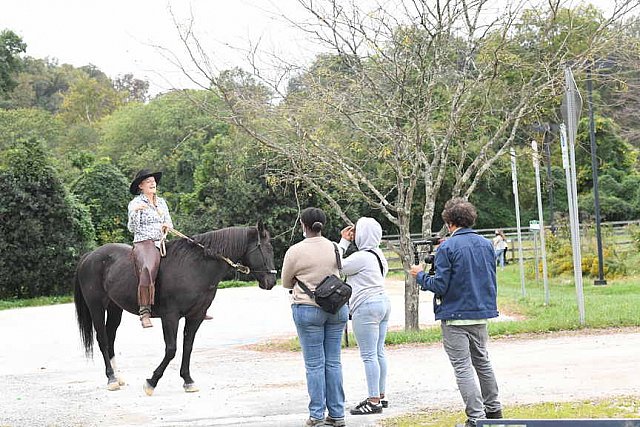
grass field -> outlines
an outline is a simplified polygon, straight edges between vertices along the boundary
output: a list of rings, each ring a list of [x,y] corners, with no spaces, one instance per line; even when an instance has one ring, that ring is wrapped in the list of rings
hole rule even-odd
[[[621,396],[600,400],[592,400],[569,402],[544,403],[528,405],[510,406],[504,410],[504,417],[514,419],[559,419],[584,418],[588,419],[609,418],[640,418],[640,396]],[[386,427],[451,427],[464,421],[464,417],[460,410],[452,411],[441,411],[423,412],[385,420],[381,424]]]

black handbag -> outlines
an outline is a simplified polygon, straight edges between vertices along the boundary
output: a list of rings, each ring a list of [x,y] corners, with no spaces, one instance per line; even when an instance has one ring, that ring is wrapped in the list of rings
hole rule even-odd
[[[352,292],[352,287],[334,274],[325,277],[316,287],[315,291],[311,291],[304,283],[297,279],[297,282],[304,292],[308,295],[325,311],[332,314],[336,314],[344,304],[346,304],[351,296]],[[338,268],[340,271],[342,267],[337,246],[334,242],[334,246]]]

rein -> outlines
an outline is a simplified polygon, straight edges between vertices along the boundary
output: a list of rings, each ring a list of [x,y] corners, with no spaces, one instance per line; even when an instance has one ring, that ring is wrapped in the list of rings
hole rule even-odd
[[[223,260],[234,269],[243,274],[249,274],[251,271],[249,267],[238,263],[233,262],[232,260],[220,254],[216,254],[216,256]],[[205,250],[205,246],[189,237],[174,229],[167,226],[166,231],[176,236],[183,238]],[[161,245],[164,246],[164,241],[166,238],[166,232],[162,240],[163,244]]]

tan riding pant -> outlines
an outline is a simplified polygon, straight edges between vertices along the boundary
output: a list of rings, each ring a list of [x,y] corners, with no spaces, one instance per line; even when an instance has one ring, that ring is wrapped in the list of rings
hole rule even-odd
[[[159,251],[155,245],[153,240],[144,240],[146,241],[136,242],[133,246],[133,255],[136,269],[136,273],[138,277],[138,304],[141,306],[149,306],[154,304],[155,286],[155,281],[157,276],[160,259],[160,255]]]

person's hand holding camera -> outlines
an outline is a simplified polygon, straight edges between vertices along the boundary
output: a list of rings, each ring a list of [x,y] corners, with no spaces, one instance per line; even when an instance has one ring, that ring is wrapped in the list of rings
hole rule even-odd
[[[419,272],[424,271],[422,265],[412,265],[409,272],[413,277],[416,277]]]

